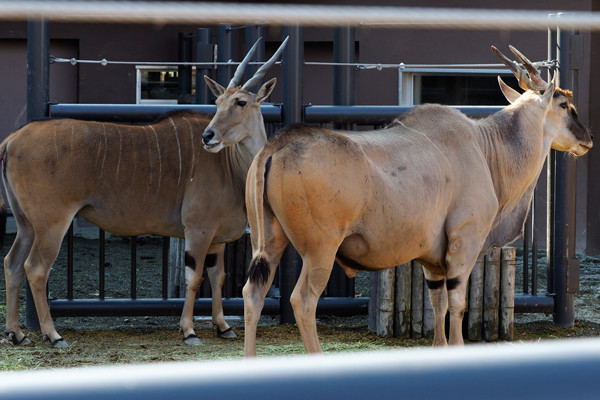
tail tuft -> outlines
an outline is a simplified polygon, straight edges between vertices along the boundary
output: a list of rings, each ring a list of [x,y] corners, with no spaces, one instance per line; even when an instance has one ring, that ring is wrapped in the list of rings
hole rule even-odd
[[[259,285],[264,285],[268,282],[269,274],[269,265],[265,257],[261,255],[253,258],[250,264],[248,275],[250,282]]]

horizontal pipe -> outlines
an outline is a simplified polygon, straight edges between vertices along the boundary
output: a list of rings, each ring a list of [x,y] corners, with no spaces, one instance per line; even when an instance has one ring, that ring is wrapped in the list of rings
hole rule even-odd
[[[156,120],[163,116],[167,113],[179,110],[189,110],[203,112],[210,115],[214,115],[216,111],[216,105],[178,104],[86,104],[58,103],[49,105],[50,118],[70,118],[86,120],[124,122],[151,122]],[[270,103],[261,105],[261,110],[265,122],[274,123],[281,122],[281,109],[280,105]]]
[[[377,399],[382,398],[433,399],[438,398],[467,400],[492,399],[528,399],[533,398],[552,400],[597,398],[600,391],[600,339],[570,339],[566,340],[550,340],[537,343],[507,343],[490,346],[477,344],[463,347],[399,349],[383,351],[332,353],[307,357],[297,356],[261,357],[253,359],[122,365],[61,369],[14,371],[0,374],[0,399],[43,400],[120,400],[160,398],[198,398],[200,393],[203,398],[235,398],[262,399],[277,398],[311,400],[336,398]]]
[[[155,298],[145,299],[76,299],[72,300],[64,299],[55,299],[50,301],[50,310],[53,317],[80,316],[148,316],[179,315],[183,310],[184,299],[180,298],[165,299]],[[336,315],[340,316],[363,315],[368,314],[368,297],[339,297],[334,298],[321,298],[318,303],[317,314],[322,315]],[[243,315],[243,298],[223,298],[224,314],[229,315]],[[194,314],[199,315],[211,315],[211,298],[200,298],[195,301]],[[266,297],[262,315],[279,315],[279,300]]]
[[[414,106],[340,106],[318,105],[305,106],[305,122],[310,123],[356,123],[368,125],[379,125],[389,123],[399,116],[414,108]],[[502,106],[456,106],[455,108],[467,115],[473,117],[480,117],[490,115],[502,109]]]
[[[529,295],[522,294],[518,295],[515,295],[514,302],[514,313],[543,313],[550,314],[554,312],[554,296],[534,295]]]
[[[178,110],[191,110],[204,112],[212,116],[216,111],[216,105],[142,104],[81,104],[59,103],[50,105],[50,116],[54,118],[72,118],[86,120],[123,122],[151,122],[170,112]],[[379,125],[388,123],[413,108],[413,106],[318,106],[310,105],[304,107],[305,123],[356,123],[370,125]],[[467,115],[474,117],[487,116],[502,109],[502,106],[459,106],[454,107]],[[263,104],[260,108],[266,123],[278,123],[282,121],[281,106],[277,104]]]

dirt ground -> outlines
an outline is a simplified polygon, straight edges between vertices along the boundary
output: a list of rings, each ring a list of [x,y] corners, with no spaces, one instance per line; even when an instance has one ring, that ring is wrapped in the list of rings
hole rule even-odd
[[[65,350],[55,350],[42,341],[40,332],[30,332],[29,336],[35,343],[34,347],[16,348],[5,339],[0,339],[0,370],[32,369],[130,363],[237,358],[243,357],[243,319],[234,315],[228,320],[240,338],[236,340],[218,339],[208,317],[197,317],[195,330],[205,345],[197,347],[184,345],[178,327],[179,317],[67,317],[55,319],[56,327],[71,346]],[[581,256],[581,291],[576,297],[576,322],[574,327],[560,328],[553,325],[551,315],[529,314],[516,314],[515,341],[533,341],[572,337],[600,336],[600,259]],[[393,347],[430,346],[430,340],[381,338],[367,331],[367,316],[352,317],[321,317],[317,324],[324,351],[360,351]],[[106,297],[129,297],[130,239],[107,234],[106,255]],[[159,297],[161,286],[162,239],[148,236],[139,238],[137,251],[138,265],[137,281],[138,297]],[[265,356],[304,353],[297,327],[290,325],[279,325],[276,318],[263,316],[258,333],[258,354]],[[75,273],[75,298],[94,297],[98,295],[98,243],[94,240],[76,237],[74,257]],[[66,246],[64,245],[50,275],[49,292],[51,297],[66,298]],[[5,287],[3,273],[0,279],[0,327],[5,325]],[[540,294],[545,290],[544,268],[540,268]],[[5,252],[15,236],[11,234],[5,242]],[[541,252],[540,265],[546,261]],[[519,282],[521,273],[517,266],[517,278]],[[21,310],[21,323],[25,319]],[[357,291],[364,291],[364,286]]]

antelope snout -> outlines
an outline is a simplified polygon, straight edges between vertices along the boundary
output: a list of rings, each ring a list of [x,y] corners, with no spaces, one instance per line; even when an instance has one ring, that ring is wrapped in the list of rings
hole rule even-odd
[[[208,129],[204,131],[202,135],[202,141],[204,145],[206,145],[214,138],[215,134],[215,133],[212,129]]]

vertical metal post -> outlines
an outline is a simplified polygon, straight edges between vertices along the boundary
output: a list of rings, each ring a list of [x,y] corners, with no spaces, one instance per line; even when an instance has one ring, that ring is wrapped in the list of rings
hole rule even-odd
[[[265,61],[265,27],[261,25],[252,25],[245,28],[245,36],[246,40],[245,47],[245,53],[247,54],[250,49],[257,40],[262,36],[263,39],[259,44],[255,52],[254,58],[250,61]],[[252,77],[261,65],[249,64],[246,69],[245,76],[248,77]],[[259,87],[260,83],[256,85]]]
[[[130,297],[133,299],[137,299],[137,237],[132,235],[131,240],[131,248],[130,271]]]
[[[178,65],[178,104],[188,104],[193,102],[192,94],[192,67],[188,65]],[[193,54],[193,34],[180,32],[178,36],[179,51],[178,57],[180,62],[191,62]]]
[[[67,233],[67,245],[68,249],[67,260],[67,299],[73,299],[74,297],[73,285],[74,281],[74,259],[73,255],[74,247],[74,225],[72,221]]]
[[[49,49],[50,43],[49,36],[48,21],[28,21],[27,30],[27,121],[30,122],[37,119],[47,117],[48,113],[49,91]],[[27,327],[36,330],[40,329],[39,321],[30,287],[27,281],[26,286],[26,308],[25,323]]]
[[[196,61],[199,62],[214,62],[214,48],[212,44],[212,34],[211,29],[207,28],[197,28]],[[213,69],[209,66],[196,66],[196,98],[195,100],[196,104],[210,104],[210,92],[204,80],[204,75],[210,76],[210,70]]]
[[[302,30],[299,26],[283,28],[283,37],[289,36],[289,41],[283,53],[282,60],[283,65],[282,72],[283,121],[285,125],[304,121],[302,104],[303,94],[303,74],[304,46]],[[288,245],[282,257],[280,264],[280,323],[294,323],[295,319],[289,299],[298,278],[300,272],[302,261],[292,245]]]
[[[349,66],[343,66],[337,65],[333,67],[334,81],[333,87],[334,93],[334,105],[355,105],[355,100],[354,92],[355,90],[354,68]],[[353,63],[355,58],[355,37],[354,28],[350,27],[338,27],[334,29],[333,51],[335,63]],[[336,297],[354,297],[354,279],[349,279],[339,265],[335,265],[332,271],[329,287],[329,296]],[[352,124],[337,124],[335,127],[339,129],[352,129]]]
[[[550,150],[547,160],[547,261],[547,293],[554,293],[554,283],[553,279],[554,273],[554,229],[555,217],[554,213],[555,195],[554,175],[556,154],[556,150]],[[548,60],[557,60],[557,34],[556,29],[548,28]],[[552,79],[553,70],[548,70],[548,82]],[[551,18],[557,15],[550,15]]]
[[[105,252],[105,231],[99,227],[99,299],[104,301],[105,297],[105,280],[106,275]]]
[[[230,25],[219,25],[217,35],[218,44],[217,45],[217,62],[226,62],[233,61],[234,37],[234,31],[232,30]],[[217,82],[226,87],[233,76],[234,68],[229,65],[220,65],[217,69]]]
[[[348,66],[342,66],[336,65],[333,70],[334,72],[334,105],[355,105],[355,97],[354,92],[355,90],[354,67]],[[355,35],[354,28],[350,27],[339,27],[334,29],[334,40],[333,44],[334,60],[335,63],[353,63],[355,58]]]
[[[162,256],[162,297],[164,300],[168,299],[169,281],[168,282],[169,270],[169,264],[170,242],[170,237],[163,237]]]
[[[576,159],[564,153],[556,153],[554,185],[555,206],[554,241],[553,255],[554,273],[553,279],[555,298],[554,323],[558,326],[573,326],[575,317],[574,308],[574,293],[578,291],[579,283],[579,262],[575,255],[575,243],[576,171]],[[559,30],[558,35],[559,82],[561,87],[565,89],[576,89],[577,77],[578,70],[574,69],[571,64],[574,49],[572,45],[572,41],[575,35]],[[575,97],[578,90],[574,90]]]

